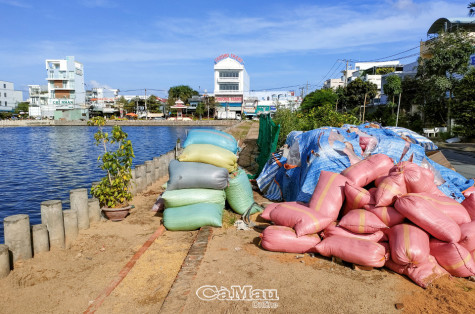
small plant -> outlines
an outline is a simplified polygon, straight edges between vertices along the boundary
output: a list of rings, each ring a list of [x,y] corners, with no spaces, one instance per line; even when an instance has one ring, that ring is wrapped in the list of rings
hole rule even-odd
[[[91,194],[98,199],[102,207],[114,208],[117,207],[127,206],[132,197],[128,187],[131,177],[132,158],[135,157],[134,154],[131,141],[127,140],[128,134],[122,130],[120,126],[114,126],[111,133],[105,132],[103,128],[106,122],[103,117],[95,117],[88,122],[89,125],[93,125],[98,127],[98,131],[94,134],[95,144],[103,147],[104,154],[98,157],[98,161],[102,161],[100,168],[106,171],[107,175],[101,179],[100,183],[91,189]],[[117,147],[115,151],[110,150]]]

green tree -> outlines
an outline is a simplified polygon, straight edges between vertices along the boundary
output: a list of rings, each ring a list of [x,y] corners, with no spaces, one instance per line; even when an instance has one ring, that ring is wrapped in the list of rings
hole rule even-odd
[[[454,90],[455,100],[453,108],[454,113],[456,113],[455,118],[455,122],[457,123],[457,127],[453,127],[460,135],[468,137],[475,137],[475,87],[475,68],[472,68],[468,74],[463,78]]]
[[[426,42],[431,57],[427,59],[420,59],[420,65],[418,68],[418,77],[423,80],[427,87],[431,86],[431,90],[437,101],[447,109],[446,122],[449,134],[451,132],[452,104],[454,90],[460,82],[460,77],[466,74],[469,69],[469,65],[468,61],[471,54],[475,52],[474,39],[465,32],[458,30],[454,32],[450,33],[442,33],[434,40]]]
[[[386,95],[391,98],[393,103],[395,102],[395,95],[397,95],[401,94],[402,90],[401,81],[400,77],[397,75],[391,75],[387,77],[386,78],[386,82],[383,86],[383,90]]]
[[[14,113],[19,114],[20,112],[24,112],[24,113],[28,114],[29,110],[29,103],[27,102],[19,102],[17,106],[14,111]]]
[[[156,96],[154,95],[150,95],[147,99],[147,106],[150,112],[155,113],[159,113],[160,111],[160,104],[158,101]]]
[[[201,102],[197,105],[196,110],[196,114],[199,115],[199,118],[201,121],[202,117],[202,116],[205,112],[206,108],[204,104],[204,103]]]
[[[470,2],[467,7],[469,10],[469,14],[467,15],[471,16],[475,16],[475,2]]]
[[[170,88],[168,91],[168,107],[174,106],[175,102],[179,99],[181,99],[186,105],[188,102],[188,98],[190,98],[194,95],[199,95],[199,93],[190,87],[186,85],[178,85],[180,86],[175,86]]]
[[[349,83],[345,89],[344,101],[343,106],[344,111],[350,111],[356,108],[360,108],[366,106],[377,94],[378,89],[376,84],[366,81],[362,81],[359,77],[353,81]]]
[[[337,100],[338,96],[333,89],[320,89],[310,93],[304,98],[300,107],[302,111],[308,111],[313,108],[322,106],[328,104],[336,105]]]

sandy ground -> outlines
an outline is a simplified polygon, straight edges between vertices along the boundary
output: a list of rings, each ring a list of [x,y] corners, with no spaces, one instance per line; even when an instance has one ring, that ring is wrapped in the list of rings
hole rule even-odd
[[[356,271],[348,267],[333,263],[327,258],[298,254],[267,252],[260,248],[257,230],[239,231],[230,225],[238,215],[226,214],[224,228],[215,228],[206,253],[193,283],[183,313],[244,313],[248,312],[265,313],[387,313],[400,312],[395,307],[395,303],[403,303],[403,313],[462,313],[475,312],[475,283],[465,279],[444,277],[425,290],[417,286],[404,277],[384,269],[375,269],[371,271]],[[155,199],[162,191],[161,185],[167,180],[163,178],[149,188],[147,192],[136,196],[132,202],[136,207],[123,222],[105,221],[92,225],[90,229],[81,231],[71,249],[40,254],[32,259],[18,262],[8,277],[0,280],[0,313],[79,313],[84,311],[118,275],[131,258],[160,226],[161,215],[150,211]],[[161,306],[198,232],[164,232],[140,258],[125,278],[112,292],[98,309],[97,313],[157,313]],[[197,297],[196,292],[203,285],[229,288],[234,285],[250,285],[255,289],[276,289],[279,299],[269,304],[255,304],[250,301],[203,301]],[[247,139],[245,154],[255,152],[252,141]],[[268,201],[255,193],[256,201],[261,204]],[[245,162],[251,167],[255,166],[250,159]],[[269,305],[272,309],[258,308]],[[246,133],[245,129],[237,131]]]

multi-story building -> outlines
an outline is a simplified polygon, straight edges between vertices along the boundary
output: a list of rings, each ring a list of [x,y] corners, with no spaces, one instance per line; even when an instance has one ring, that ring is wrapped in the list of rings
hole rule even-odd
[[[108,115],[117,114],[120,112],[120,108],[116,108],[116,102],[118,95],[119,89],[99,88],[94,88],[87,92],[87,97],[86,101],[89,107],[92,106],[92,110],[95,111],[100,112],[104,115]]]
[[[83,64],[74,60],[74,56],[69,56],[64,59],[49,59],[45,61],[47,74],[48,88],[48,103],[45,112],[50,112],[54,110],[54,119],[77,120],[87,118],[88,112],[85,100],[86,94],[84,84],[84,73]]]
[[[45,111],[49,108],[48,105],[48,89],[47,85],[28,85],[29,89],[29,96],[28,100],[29,104],[29,116],[32,117],[49,117],[47,116],[54,117],[54,108],[49,112]]]
[[[18,103],[22,102],[23,98],[22,91],[18,91],[14,89],[14,83],[0,80],[0,111],[7,112],[11,112],[17,107]]]
[[[216,100],[221,106],[220,110],[242,112],[243,100],[249,96],[250,80],[245,68],[243,60],[239,57],[233,54],[223,54],[215,59],[214,72],[214,95]]]

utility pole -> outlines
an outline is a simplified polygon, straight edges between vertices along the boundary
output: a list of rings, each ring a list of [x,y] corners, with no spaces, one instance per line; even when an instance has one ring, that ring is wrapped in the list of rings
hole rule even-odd
[[[145,108],[146,116],[146,120],[148,120],[148,115],[147,104],[147,100],[146,87],[145,90]]]
[[[307,80],[306,89],[306,95],[308,95],[308,82]]]
[[[348,75],[348,60],[343,60],[346,61],[346,67],[345,74],[344,87],[348,86],[347,85]]]

